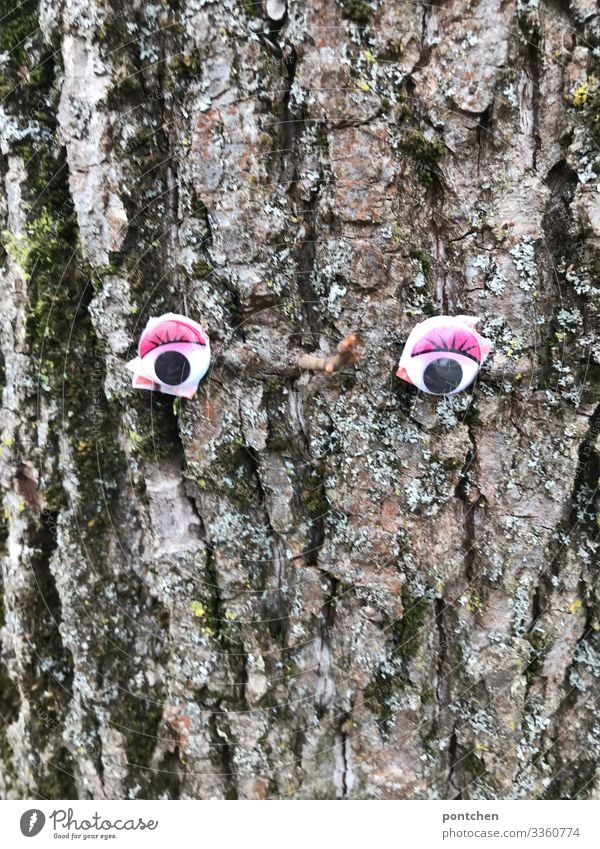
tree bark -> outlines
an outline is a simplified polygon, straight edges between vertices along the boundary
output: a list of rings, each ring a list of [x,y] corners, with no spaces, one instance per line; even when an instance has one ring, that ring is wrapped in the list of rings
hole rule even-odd
[[[599,346],[600,198],[597,181],[600,134],[600,26],[594,0],[450,1],[435,6],[389,0],[299,0],[256,2],[185,0],[171,4],[90,0],[2,0],[1,209],[3,240],[1,327],[3,398],[0,470],[3,497],[0,713],[0,795],[5,798],[597,798],[600,739],[595,692],[600,669],[600,613],[596,589],[600,463]],[[423,395],[393,376],[403,343],[416,321],[440,313],[477,315],[495,350],[472,391],[447,399]],[[213,366],[192,402],[133,389],[125,365],[149,316],[186,311],[209,330]],[[362,357],[330,374],[298,368],[302,354],[326,358],[351,331],[361,335]]]

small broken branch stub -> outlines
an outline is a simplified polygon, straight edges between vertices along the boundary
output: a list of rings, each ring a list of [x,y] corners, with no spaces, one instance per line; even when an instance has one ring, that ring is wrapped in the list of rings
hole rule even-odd
[[[355,364],[359,360],[361,353],[359,349],[359,340],[357,334],[353,332],[347,335],[337,346],[335,352],[327,357],[324,357],[313,354],[305,354],[301,355],[298,361],[299,368],[303,370],[322,371],[330,374],[338,370],[345,365]]]

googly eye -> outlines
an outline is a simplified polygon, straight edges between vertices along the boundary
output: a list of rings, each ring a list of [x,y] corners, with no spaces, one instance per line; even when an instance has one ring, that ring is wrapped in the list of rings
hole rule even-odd
[[[183,316],[170,313],[157,318],[150,319],[140,338],[138,349],[139,356],[126,365],[134,374],[133,385],[137,387],[190,398],[195,394],[198,384],[207,372],[210,362],[210,345],[208,337],[199,324]]]
[[[425,321],[416,326],[409,336],[400,360],[397,376],[415,385],[423,392],[436,395],[454,395],[466,389],[475,379],[483,362],[489,353],[492,344],[473,330],[478,318],[467,316],[450,317],[440,316]]]

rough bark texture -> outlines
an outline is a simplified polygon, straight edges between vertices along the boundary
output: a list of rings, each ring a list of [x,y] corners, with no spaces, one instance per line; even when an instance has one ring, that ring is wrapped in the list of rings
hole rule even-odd
[[[258,2],[183,0],[171,4],[90,0],[1,0],[1,216],[4,235],[1,316],[3,398],[0,470],[3,497],[0,713],[0,796],[66,798],[597,798],[600,740],[595,689],[600,670],[600,611],[596,592],[600,418],[599,273],[600,30],[594,0],[453,0],[434,6],[391,0],[296,0]],[[450,400],[421,395],[392,376],[404,341],[414,322],[440,312],[476,314],[496,347],[474,390]],[[149,315],[185,310],[208,327],[214,349],[213,368],[192,402],[133,390],[124,366]],[[363,358],[330,376],[296,369],[300,354],[326,355],[353,329],[362,335]]]

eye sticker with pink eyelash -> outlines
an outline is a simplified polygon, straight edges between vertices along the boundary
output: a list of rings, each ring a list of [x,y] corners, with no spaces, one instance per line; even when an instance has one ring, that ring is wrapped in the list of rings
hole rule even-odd
[[[447,316],[433,317],[420,323],[411,331],[404,347],[396,375],[403,380],[414,385],[427,394],[440,395],[454,395],[466,389],[477,377],[480,367],[488,355],[492,344],[476,331],[477,317],[460,315],[455,317]]]
[[[137,388],[183,397],[191,398],[195,395],[199,383],[206,373],[210,364],[210,342],[207,334],[198,323],[179,314],[169,313],[150,319],[141,335],[138,345],[138,356],[126,364],[133,373],[132,385]]]

